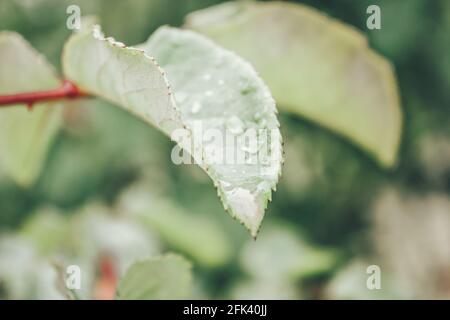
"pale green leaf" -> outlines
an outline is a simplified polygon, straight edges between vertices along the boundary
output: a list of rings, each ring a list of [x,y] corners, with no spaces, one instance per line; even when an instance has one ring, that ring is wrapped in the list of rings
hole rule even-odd
[[[193,132],[194,140],[200,139],[196,126],[200,125],[203,131],[212,129],[220,132],[222,136],[230,135],[236,139],[236,154],[248,147],[245,143],[246,133],[254,129],[268,130],[272,136],[268,137],[265,133],[257,131],[256,142],[257,146],[251,152],[255,162],[237,163],[215,163],[215,155],[223,153],[226,157],[230,151],[227,144],[224,149],[222,141],[207,142],[203,136],[202,160],[194,152],[194,156],[213,180],[225,206],[233,217],[237,217],[250,231],[253,236],[257,234],[267,203],[271,196],[271,191],[276,185],[281,169],[282,156],[281,147],[281,136],[278,128],[279,124],[276,115],[276,107],[268,89],[250,65],[234,54],[219,47],[207,39],[195,33],[162,26],[143,46],[145,50],[155,56],[166,71],[174,88],[176,100],[180,108],[184,123],[190,128],[194,128]],[[264,150],[269,150],[270,156],[263,162]]]
[[[273,281],[278,279],[290,282],[297,280],[300,278],[331,270],[336,263],[338,255],[336,251],[319,247],[313,246],[298,236],[299,232],[289,227],[275,224],[263,233],[257,242],[253,241],[246,244],[241,253],[240,262],[244,270],[256,278],[266,281],[267,280]]]
[[[117,298],[121,300],[154,300],[177,299],[187,298],[190,294],[192,277],[191,270],[191,264],[179,255],[172,254],[168,254],[163,256],[154,257],[141,262],[137,262],[130,267],[121,280],[118,285]]]
[[[173,248],[187,254],[201,264],[210,267],[216,267],[224,265],[230,260],[232,253],[231,245],[221,225],[214,217],[198,214],[192,210],[187,210],[167,199],[161,196],[156,195],[146,183],[140,183],[132,186],[125,192],[121,196],[118,208],[118,212],[125,212],[134,216],[140,224],[149,228],[151,232],[157,232],[162,239]]]
[[[31,112],[24,106],[13,106],[0,109],[0,165],[5,172],[21,185],[28,185],[34,182],[42,168],[51,143],[59,128],[61,107],[55,103],[47,103],[43,105],[37,104]],[[59,84],[58,77],[53,69],[20,35],[10,32],[0,32],[0,95],[51,89],[56,88]]]
[[[374,156],[382,166],[390,167],[395,164],[401,133],[402,117],[397,86],[392,66],[383,58],[369,48],[366,38],[354,28],[334,20],[307,6],[283,2],[230,2],[192,13],[187,18],[187,27],[205,34],[225,47],[235,51],[252,63],[269,86],[278,104],[287,111],[303,116],[348,138]]]
[[[63,53],[63,68],[65,76],[77,84],[81,90],[101,97],[120,106],[170,135],[172,130],[183,127],[178,110],[174,101],[168,81],[163,71],[154,60],[139,49],[128,47],[112,38],[105,38],[97,24],[72,35],[65,45]]]
[[[69,221],[66,216],[65,216],[53,208],[43,207],[35,211],[25,222],[20,232],[20,234],[34,244],[36,250],[43,254],[53,253],[62,246],[67,237],[69,230]]]
[[[160,29],[142,46],[145,51],[126,46],[102,35],[97,25],[92,32],[85,31],[75,34],[68,42],[64,50],[63,63],[65,74],[83,90],[100,96],[117,104],[165,132],[189,152],[212,179],[225,206],[233,217],[237,217],[250,231],[253,236],[257,234],[267,203],[278,180],[282,160],[281,139],[276,116],[276,107],[268,89],[250,65],[234,54],[219,47],[204,37],[189,31],[164,27]],[[202,133],[213,128],[223,136],[231,135],[237,142],[233,150],[236,154],[247,149],[247,129],[256,129],[257,134],[252,141],[257,148],[248,152],[254,155],[247,160],[266,158],[260,166],[257,162],[218,162],[214,155],[231,153],[228,146],[216,139],[206,141]],[[178,129],[186,132],[189,140],[171,135]],[[164,69],[164,72],[150,56],[155,57]],[[176,99],[170,94],[173,87]],[[192,141],[197,145],[191,146]]]

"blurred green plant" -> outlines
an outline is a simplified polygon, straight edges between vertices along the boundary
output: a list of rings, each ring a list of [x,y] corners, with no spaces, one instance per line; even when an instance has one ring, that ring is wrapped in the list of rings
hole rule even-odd
[[[250,61],[268,84],[274,96],[281,108],[312,120],[336,132],[345,136],[365,149],[383,166],[390,167],[395,164],[401,135],[401,113],[399,95],[392,67],[386,60],[368,48],[367,41],[363,35],[355,29],[325,16],[319,12],[306,6],[280,2],[267,2],[243,1],[245,2],[230,2],[189,14],[185,22],[188,27],[207,35],[225,47],[234,50]]]
[[[191,266],[186,260],[179,256],[175,255],[164,255],[166,256],[152,258],[148,260],[136,263],[131,266],[119,283],[117,295],[120,300],[148,300],[181,299],[189,296],[191,277],[190,270]],[[157,277],[148,275],[158,275]]]
[[[0,162],[6,172],[13,177],[22,185],[29,185],[36,180],[43,166],[49,149],[59,127],[61,106],[49,105],[44,105],[30,114],[25,108],[2,109],[0,120]],[[59,82],[57,75],[51,66],[18,34],[9,32],[0,32],[0,95],[16,93],[25,91],[36,91],[54,88]]]
[[[357,48],[367,54],[376,51],[386,56],[395,66],[402,98],[403,123],[401,147],[398,151],[399,164],[387,172],[378,167],[354,145],[341,138],[345,133],[334,130],[323,130],[328,124],[292,111],[279,115],[287,159],[273,202],[268,209],[259,239],[254,243],[242,229],[225,215],[207,175],[197,166],[173,166],[170,160],[171,143],[163,134],[122,109],[96,98],[69,101],[49,109],[61,111],[60,131],[42,151],[41,169],[36,168],[35,183],[26,187],[11,179],[12,167],[22,167],[19,160],[6,167],[8,154],[0,149],[0,298],[75,298],[64,289],[63,275],[65,266],[76,264],[83,270],[82,290],[75,290],[77,298],[114,298],[117,283],[133,263],[168,252],[180,252],[194,263],[192,298],[369,298],[448,298],[447,274],[448,256],[447,199],[450,189],[448,106],[450,102],[447,34],[450,9],[447,0],[376,0],[320,2],[313,0],[301,0],[306,16],[312,19],[317,40],[321,37],[317,26],[322,20],[325,30],[336,24],[344,35],[350,28],[352,34],[364,33],[371,44]],[[83,14],[98,14],[106,33],[131,44],[144,42],[153,31],[163,24],[181,26],[186,14],[193,12],[184,23],[189,26],[192,17],[209,16],[214,8],[196,12],[222,1],[175,0],[127,1],[42,0],[38,1],[0,0],[0,30],[12,30],[21,34],[55,65],[59,64],[61,50],[70,32],[66,27],[66,7],[70,4],[80,5]],[[11,150],[29,151],[34,126],[26,124],[46,106],[38,106],[31,112],[20,108],[0,109],[0,146],[5,141]],[[243,25],[257,25],[260,29],[243,30],[233,36],[224,31],[231,42],[249,34],[267,44],[257,58],[270,52],[279,39],[268,39],[271,32],[261,33],[267,26],[258,24],[254,14],[262,10],[261,17],[274,17],[261,8],[277,7],[280,13],[294,4],[249,3],[236,6],[248,9],[213,21],[208,18],[208,29],[216,24],[227,26],[241,15]],[[377,3],[382,9],[382,30],[366,30],[366,7]],[[366,268],[370,264],[380,265],[382,272],[382,290],[368,290]],[[23,125],[14,141],[9,138],[12,130],[4,133],[5,123]],[[26,44],[23,53],[14,58],[29,56],[24,65],[40,56]],[[327,68],[325,60],[305,65],[312,72]],[[18,81],[21,73],[6,72],[2,84]],[[330,119],[339,118],[339,102],[329,100],[336,108],[328,114]],[[279,19],[266,24],[281,32],[285,24]],[[278,64],[296,62],[280,52]],[[280,109],[284,111],[283,99],[271,88]],[[303,73],[293,65],[294,80],[303,79]],[[328,96],[327,86],[317,87],[321,98]],[[55,84],[35,89],[51,89],[58,85],[59,77],[54,74]],[[15,67],[12,63],[5,66],[1,62],[0,73]],[[17,114],[20,123],[10,121],[9,112]],[[320,50],[314,58],[325,57],[330,50]],[[14,93],[1,84],[0,95]],[[294,27],[297,13],[292,12],[288,21]],[[267,78],[253,60],[248,57],[262,77]],[[236,51],[253,49],[244,43]],[[53,73],[50,67],[41,69],[44,75]],[[317,13],[324,12],[345,25]],[[290,97],[299,88],[285,90]],[[133,18],[123,22],[124,11]],[[108,266],[112,266],[112,277],[107,274]],[[291,34],[282,39],[295,40]],[[344,67],[340,76],[347,75]],[[223,7],[237,7],[232,3]],[[30,82],[30,86],[44,85]]]

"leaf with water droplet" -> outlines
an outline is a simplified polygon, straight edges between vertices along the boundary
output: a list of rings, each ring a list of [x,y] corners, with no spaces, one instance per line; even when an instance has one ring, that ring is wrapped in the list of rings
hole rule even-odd
[[[192,106],[191,111],[194,115],[195,114],[199,112],[202,106],[199,102],[194,102]]]
[[[63,65],[66,76],[80,86],[82,90],[93,93],[114,102],[160,129],[170,136],[178,129],[187,131],[194,141],[201,141],[200,145],[192,149],[190,144],[183,139],[174,139],[193,156],[196,161],[211,177],[225,206],[233,217],[238,219],[256,236],[273,189],[278,181],[282,162],[281,139],[274,101],[267,87],[248,63],[233,53],[218,46],[206,38],[192,31],[163,27],[156,31],[147,42],[135,48],[118,46],[114,40],[104,38],[98,26],[91,32],[83,31],[72,36],[64,50]],[[254,139],[266,141],[261,149],[266,149],[270,160],[264,167],[238,160],[242,152],[238,144],[223,143],[216,135],[205,135],[210,132],[217,133],[222,137],[249,138],[247,124],[253,123],[256,112],[263,112],[264,124],[261,131],[255,130]],[[232,134],[228,127],[230,118],[241,128]],[[256,187],[263,181],[267,182],[265,189]],[[170,94],[173,89],[175,98]]]
[[[178,109],[172,96],[168,81],[163,71],[152,57],[145,54],[142,50],[124,46],[110,37],[104,37],[98,25],[87,27],[79,32],[73,34],[64,47],[63,56],[63,68],[65,76],[78,85],[81,90],[101,97],[120,106],[169,135],[174,129],[183,128]]]
[[[281,2],[234,1],[215,6],[192,13],[187,17],[186,26],[191,29],[205,34],[221,45],[234,51],[250,61],[269,86],[279,106],[287,111],[305,117],[346,137],[374,156],[382,166],[389,167],[395,165],[401,134],[402,116],[397,85],[392,66],[382,57],[369,48],[365,37],[355,29],[324,15],[312,8],[303,5]],[[251,91],[250,86],[242,88],[243,92]]]
[[[28,110],[25,106],[19,107],[2,108],[0,112],[0,165],[3,171],[21,185],[26,186],[32,184],[37,179],[45,161],[52,142],[59,129],[61,108],[57,103],[46,103],[42,105],[37,105],[32,110]],[[11,32],[0,32],[0,95],[7,95],[22,92],[28,92],[53,89],[59,85],[60,81],[51,65],[22,38],[19,34]]]
[[[237,135],[243,133],[244,129],[244,123],[236,116],[232,116],[226,120],[226,126],[229,131],[233,134]]]

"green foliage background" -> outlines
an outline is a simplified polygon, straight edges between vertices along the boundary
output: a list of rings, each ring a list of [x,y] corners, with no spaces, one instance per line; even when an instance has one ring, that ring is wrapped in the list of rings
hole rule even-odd
[[[64,127],[54,143],[41,176],[33,187],[24,189],[0,174],[0,229],[2,239],[15,239],[19,236],[32,242],[8,253],[0,248],[0,298],[20,297],[31,298],[56,297],[35,284],[34,289],[21,285],[23,274],[13,275],[7,271],[15,268],[13,259],[26,246],[38,251],[39,260],[65,254],[65,262],[82,261],[95,272],[98,257],[109,252],[122,264],[130,260],[122,251],[137,247],[136,256],[149,256],[168,251],[179,252],[193,262],[194,280],[193,296],[211,298],[366,298],[389,297],[450,298],[449,282],[450,258],[444,257],[450,250],[450,229],[438,230],[436,226],[423,230],[436,211],[443,224],[450,227],[450,89],[450,2],[445,0],[310,1],[300,1],[358,28],[367,34],[371,47],[394,63],[400,88],[404,118],[403,134],[398,166],[385,172],[362,152],[343,139],[314,124],[291,115],[280,114],[281,128],[285,141],[286,160],[282,178],[267,212],[258,241],[254,242],[243,229],[226,215],[206,175],[196,166],[174,166],[170,159],[171,143],[159,132],[108,103],[92,99],[64,110]],[[165,1],[161,0],[102,1],[4,0],[0,2],[0,30],[18,31],[53,63],[58,66],[62,47],[70,32],[66,27],[66,7],[70,4],[79,4],[83,14],[99,15],[105,33],[128,44],[142,43],[161,24],[180,26],[186,13],[221,2],[210,0]],[[418,271],[403,274],[397,262],[407,260],[412,251],[386,249],[394,246],[380,239],[391,239],[393,243],[412,241],[416,237],[424,240],[412,248],[419,264],[424,251],[431,247],[443,247],[435,252],[423,274]],[[143,237],[124,242],[119,249],[107,246],[108,232],[89,230],[79,225],[94,226],[117,222],[116,236],[142,233]],[[366,266],[373,263],[381,266],[386,284],[380,292],[365,290]],[[379,4],[382,11],[382,30],[366,30],[366,7],[371,4]],[[393,213],[377,220],[380,211]],[[402,276],[418,286],[408,287]],[[80,243],[82,238],[92,239],[92,244]],[[438,232],[444,235],[439,241],[433,235]],[[93,297],[89,290],[82,297]],[[405,213],[400,220],[395,217],[401,212]],[[436,283],[448,281],[442,288]],[[43,277],[37,270],[34,277]]]

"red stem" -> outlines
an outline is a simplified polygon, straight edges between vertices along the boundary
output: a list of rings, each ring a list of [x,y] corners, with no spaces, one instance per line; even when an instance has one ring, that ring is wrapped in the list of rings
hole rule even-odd
[[[84,96],[87,94],[82,93],[73,83],[67,80],[64,80],[61,86],[55,89],[45,91],[41,91],[22,93],[15,94],[9,95],[0,95],[0,107],[5,106],[20,104],[26,104],[30,108],[36,103],[44,101],[50,101],[63,99],[65,98],[72,99]]]

